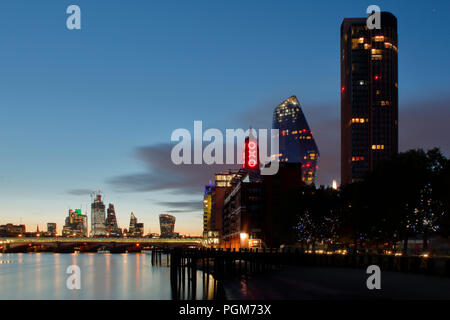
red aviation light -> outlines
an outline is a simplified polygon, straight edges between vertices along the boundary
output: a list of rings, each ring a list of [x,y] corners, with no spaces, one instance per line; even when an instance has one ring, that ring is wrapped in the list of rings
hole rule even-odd
[[[381,78],[381,76],[377,75],[375,75],[374,78],[376,80],[380,80]]]
[[[341,93],[344,93],[345,91],[345,87],[343,87],[345,86],[341,87]]]

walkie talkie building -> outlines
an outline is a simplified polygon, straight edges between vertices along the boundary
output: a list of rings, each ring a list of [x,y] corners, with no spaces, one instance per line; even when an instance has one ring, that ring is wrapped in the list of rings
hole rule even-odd
[[[160,221],[160,225],[161,235],[160,233],[161,238],[171,238],[175,236],[174,229],[176,219],[174,216],[166,214],[161,214],[159,217]]]

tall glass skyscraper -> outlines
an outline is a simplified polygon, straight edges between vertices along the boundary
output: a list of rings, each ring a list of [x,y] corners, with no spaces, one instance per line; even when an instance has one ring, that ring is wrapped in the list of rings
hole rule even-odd
[[[280,162],[295,163],[302,163],[302,181],[309,185],[315,184],[316,174],[318,167],[319,155],[319,151],[314,138],[298,100],[296,96],[292,96],[276,107],[273,117],[273,128],[279,130],[279,147],[280,153],[279,158]]]
[[[112,237],[121,237],[122,233],[121,229],[118,227],[116,215],[114,205],[110,203],[108,208],[107,211],[106,223],[107,235],[111,236]]]
[[[106,213],[105,206],[102,200],[102,196],[100,192],[96,192],[92,194],[94,199],[91,205],[91,236],[95,237],[100,236],[106,236],[106,227],[105,223],[106,217],[105,218]]]
[[[369,30],[366,24],[367,18],[345,18],[341,26],[341,183],[345,185],[363,179],[366,174],[375,168],[380,161],[389,159],[398,152],[398,67],[397,18],[389,12],[381,12],[381,29]]]

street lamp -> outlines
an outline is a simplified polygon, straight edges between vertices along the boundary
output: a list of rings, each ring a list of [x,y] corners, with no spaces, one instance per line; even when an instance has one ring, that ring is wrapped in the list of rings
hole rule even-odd
[[[244,233],[240,233],[240,248],[247,248],[248,246],[248,240],[249,236],[248,233],[242,232]]]

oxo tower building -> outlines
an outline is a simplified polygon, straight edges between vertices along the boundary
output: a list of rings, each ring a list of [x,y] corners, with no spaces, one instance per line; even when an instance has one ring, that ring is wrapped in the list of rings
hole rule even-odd
[[[296,96],[292,96],[275,108],[273,118],[273,128],[279,130],[279,162],[302,163],[302,181],[309,185],[315,184],[316,174],[318,168],[319,154],[318,148],[299,102]]]

